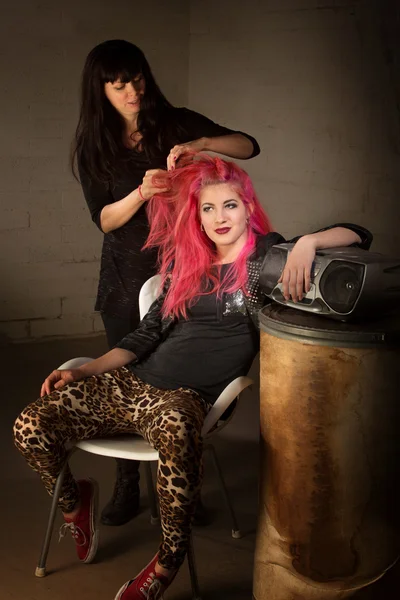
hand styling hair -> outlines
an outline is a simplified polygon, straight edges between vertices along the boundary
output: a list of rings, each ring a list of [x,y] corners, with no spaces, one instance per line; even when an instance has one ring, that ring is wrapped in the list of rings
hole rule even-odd
[[[170,184],[170,191],[153,197],[149,202],[147,207],[150,226],[150,233],[145,247],[159,246],[159,265],[164,283],[169,277],[171,281],[163,307],[164,316],[187,316],[187,310],[199,295],[217,292],[218,297],[224,292],[231,292],[241,289],[246,293],[247,274],[246,261],[255,250],[257,236],[271,232],[271,224],[258,199],[248,174],[234,163],[206,155],[198,155],[194,159],[166,175]],[[245,245],[235,262],[229,267],[224,278],[220,281],[217,263],[218,259],[215,246],[202,229],[199,214],[199,195],[204,186],[228,183],[248,208],[248,237]],[[213,284],[207,285],[208,280]]]

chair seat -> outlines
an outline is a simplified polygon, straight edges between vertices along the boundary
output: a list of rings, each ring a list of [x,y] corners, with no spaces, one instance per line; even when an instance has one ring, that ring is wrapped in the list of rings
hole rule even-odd
[[[76,447],[81,449],[90,453],[117,458],[144,461],[157,461],[159,456],[157,451],[142,437],[138,435],[121,435],[121,436],[109,438],[98,438],[80,441],[75,444]]]

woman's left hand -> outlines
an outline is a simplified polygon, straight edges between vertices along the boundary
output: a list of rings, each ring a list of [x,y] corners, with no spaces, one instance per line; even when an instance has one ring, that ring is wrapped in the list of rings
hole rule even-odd
[[[290,296],[294,302],[301,301],[303,297],[304,291],[308,292],[310,288],[310,281],[311,269],[315,256],[316,248],[315,241],[312,237],[306,235],[299,239],[290,253],[278,283],[282,283],[282,292],[285,300],[290,300]]]
[[[174,170],[177,161],[181,155],[188,153],[195,153],[203,151],[206,147],[206,143],[205,138],[199,138],[199,139],[189,142],[183,144],[175,145],[171,150],[167,158],[167,167],[168,171]]]

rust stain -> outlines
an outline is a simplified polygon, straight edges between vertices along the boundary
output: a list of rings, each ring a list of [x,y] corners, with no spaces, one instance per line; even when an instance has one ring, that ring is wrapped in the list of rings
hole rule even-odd
[[[280,537],[276,552],[281,552],[281,562],[289,561],[293,572],[313,581],[322,583],[357,580],[362,574],[360,551],[366,552],[359,539],[373,528],[368,522],[368,513],[374,474],[369,455],[374,443],[373,432],[366,434],[366,423],[372,423],[383,387],[392,402],[398,394],[398,384],[391,382],[387,367],[380,371],[387,380],[383,383],[371,379],[370,368],[378,369],[383,357],[370,350],[336,348],[280,339],[263,332],[261,339],[261,434],[264,446],[260,487],[260,494],[270,520]],[[375,577],[386,557],[372,561],[370,577]],[[388,501],[386,487],[378,498],[373,499],[377,506]],[[389,555],[400,551],[390,539]],[[393,368],[399,358],[390,361]],[[264,550],[269,545],[258,544]]]

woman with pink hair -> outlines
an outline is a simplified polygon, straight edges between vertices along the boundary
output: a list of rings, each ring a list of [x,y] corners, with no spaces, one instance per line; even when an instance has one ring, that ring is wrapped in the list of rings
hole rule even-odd
[[[50,494],[66,458],[65,442],[125,433],[140,433],[159,451],[157,486],[162,524],[162,540],[156,555],[140,573],[121,587],[114,600],[159,600],[174,578],[186,554],[193,516],[202,478],[202,425],[211,405],[230,381],[247,372],[258,350],[257,312],[266,303],[258,284],[260,268],[270,246],[286,241],[280,235],[271,231],[271,225],[258,200],[248,175],[234,163],[199,155],[190,163],[168,174],[170,190],[150,200],[149,213],[151,228],[147,246],[158,246],[162,286],[161,293],[137,328],[118,343],[110,352],[78,369],[52,372],[43,384],[40,399],[28,406],[16,420],[14,432],[16,445],[33,469],[37,471]],[[298,238],[281,276],[285,296],[298,300],[309,286],[311,266],[317,249],[355,244],[368,248],[372,235],[361,227],[346,224],[332,227]],[[70,529],[76,543],[78,556],[84,563],[93,560],[97,546],[97,485],[92,479],[75,481],[69,470],[65,477],[59,503],[65,519],[63,529]]]

